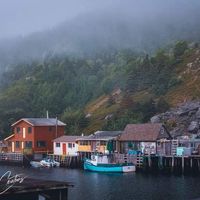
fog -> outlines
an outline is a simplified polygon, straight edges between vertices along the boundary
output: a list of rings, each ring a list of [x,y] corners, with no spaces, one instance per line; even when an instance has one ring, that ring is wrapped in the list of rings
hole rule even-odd
[[[112,49],[119,49],[130,48],[136,51],[152,52],[161,47],[172,44],[174,42],[182,39],[192,41],[199,41],[200,37],[200,0],[103,0],[38,0],[0,0],[0,68],[5,69],[20,62],[29,62],[35,59],[42,59],[49,54],[63,54],[84,55]]]
[[[88,0],[87,1],[77,0],[73,1],[73,0],[25,0],[0,0],[0,25],[1,29],[0,34],[0,38],[8,38],[18,36],[25,36],[30,33],[40,31],[51,28],[64,21],[69,20],[81,13],[87,12],[95,6],[94,1]]]

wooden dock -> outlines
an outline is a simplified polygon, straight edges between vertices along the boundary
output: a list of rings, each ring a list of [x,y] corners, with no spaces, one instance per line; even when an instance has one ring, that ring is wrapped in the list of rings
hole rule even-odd
[[[60,155],[48,154],[47,157],[48,158],[52,159],[58,162],[59,162],[61,167],[76,168],[81,168],[82,166],[82,160],[80,156],[70,156],[62,155],[62,156]]]
[[[190,156],[142,156],[141,160],[142,159],[143,160],[142,165],[140,164],[139,166],[136,162],[136,164],[138,171],[149,172],[162,172],[166,173],[185,174],[199,174],[200,170],[200,155],[194,155]]]
[[[0,153],[0,164],[3,165],[10,165],[23,166],[25,167],[30,166],[30,161],[35,160],[40,161],[43,157],[44,156],[48,158],[53,159],[61,163],[61,167],[76,168],[81,168],[83,164],[83,160],[85,157],[86,156],[81,154],[76,156],[62,155],[46,154],[39,156],[38,157],[38,154],[36,159],[34,159],[36,156],[34,154],[30,155],[25,154],[21,153]],[[91,153],[90,154],[91,156]]]
[[[167,156],[149,155],[135,155],[119,154],[115,154],[114,157],[114,162],[119,163],[132,163],[136,165],[137,172],[138,171],[155,173],[160,172],[168,173],[185,174],[200,174],[200,155],[182,156],[174,156],[176,155],[171,156]]]
[[[112,162],[119,163],[132,163],[136,165],[137,171],[150,172],[166,172],[184,174],[193,174],[200,173],[200,155],[182,156],[170,155],[172,156],[144,155],[132,155],[115,153],[111,155],[110,154]],[[58,155],[48,154],[47,157],[55,160],[61,163],[61,167],[76,168],[81,168],[83,165],[83,161],[85,157],[90,158],[91,153],[80,154],[77,156],[67,156],[69,155],[62,156]],[[25,155],[18,153],[0,153],[0,164],[11,165],[28,166],[31,159],[30,155]]]
[[[7,186],[6,185],[8,180],[3,178],[0,182],[0,186],[1,192],[4,191],[3,194],[0,195],[0,199],[3,200],[67,200],[68,198],[68,188],[74,186],[70,183],[53,181],[48,181],[35,179],[31,179],[25,178],[23,182],[21,183],[17,183],[15,184],[6,191],[5,190]]]
[[[30,162],[31,161],[33,157],[32,155],[28,155],[20,153],[0,153],[0,163],[6,165],[10,165],[25,166],[29,166]]]

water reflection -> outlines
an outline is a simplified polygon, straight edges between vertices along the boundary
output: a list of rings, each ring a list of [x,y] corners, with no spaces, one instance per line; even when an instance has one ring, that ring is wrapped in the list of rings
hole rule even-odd
[[[200,197],[200,191],[198,187],[200,181],[200,177],[169,176],[159,175],[148,175],[140,173],[120,174],[122,173],[102,173],[88,172],[81,170],[75,170],[63,168],[37,169],[16,167],[0,166],[0,174],[2,174],[9,170],[14,174],[18,173],[22,173],[26,175],[31,178],[35,178],[51,180],[64,181],[70,182],[74,184],[74,187],[70,189],[69,194],[69,200],[76,200],[82,199],[93,200],[129,200],[159,199],[165,200],[192,199]]]

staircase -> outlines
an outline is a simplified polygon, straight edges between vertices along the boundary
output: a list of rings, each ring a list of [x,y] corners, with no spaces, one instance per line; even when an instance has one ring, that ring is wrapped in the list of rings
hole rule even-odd
[[[124,156],[124,163],[127,163],[128,162],[128,158],[126,154]]]
[[[176,149],[178,146],[178,140],[172,140],[171,153],[172,155],[176,155]]]
[[[143,166],[143,157],[139,155],[137,155],[136,165],[139,169],[140,168]]]

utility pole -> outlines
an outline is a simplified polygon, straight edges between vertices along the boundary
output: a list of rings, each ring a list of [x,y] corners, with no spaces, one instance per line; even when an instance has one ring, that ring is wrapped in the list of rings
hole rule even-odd
[[[56,139],[57,137],[57,133],[58,129],[57,131],[58,127],[58,120],[56,115]]]

